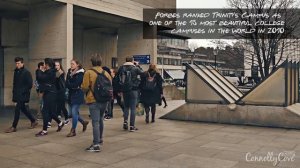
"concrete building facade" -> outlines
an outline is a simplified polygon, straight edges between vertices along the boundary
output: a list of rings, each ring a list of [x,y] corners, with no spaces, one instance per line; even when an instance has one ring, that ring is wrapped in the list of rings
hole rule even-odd
[[[65,71],[69,66],[70,60],[75,59],[79,60],[85,68],[90,68],[90,55],[97,53],[101,53],[103,60],[103,65],[110,67],[120,65],[125,62],[125,57],[136,55],[151,55],[151,62],[156,63],[157,51],[157,39],[143,39],[143,8],[176,8],[176,0],[70,0],[6,0],[0,2],[0,106],[6,106],[13,105],[11,100],[12,94],[12,84],[14,68],[15,68],[14,58],[20,56],[24,58],[26,67],[32,72],[33,78],[35,78],[34,73],[38,63],[45,58],[50,57],[61,61]],[[33,88],[32,91],[32,107],[35,107],[37,97]],[[156,30],[146,30],[155,32],[156,34]]]

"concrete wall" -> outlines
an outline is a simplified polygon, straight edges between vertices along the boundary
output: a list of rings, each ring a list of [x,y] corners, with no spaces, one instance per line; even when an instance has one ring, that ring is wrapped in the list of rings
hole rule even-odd
[[[284,107],[269,106],[265,106],[245,105],[246,106],[237,105],[235,108],[231,108],[235,105],[208,104],[186,103],[180,107],[161,117],[162,119],[168,119],[190,121],[208,122],[229,124],[248,125],[274,127],[291,128],[300,129],[300,115],[291,111]]]
[[[59,59],[63,59],[63,66],[66,67],[67,60],[70,60],[73,56],[73,10],[72,6],[63,4],[46,4],[33,7],[30,11],[29,20],[29,49],[30,61],[32,61],[31,70],[35,69],[37,63],[45,58],[49,57]],[[71,52],[69,51],[71,47]]]
[[[25,66],[28,67],[28,40],[29,42],[28,33],[29,33],[28,26],[28,21],[21,20],[7,19],[3,18],[1,21],[1,30],[2,34],[1,41],[1,46],[4,47],[4,70],[5,68],[4,77],[4,105],[13,105],[12,98],[13,75],[15,67],[14,57],[22,57],[24,58]]]
[[[90,58],[92,54],[98,53],[101,54],[103,61],[102,65],[105,66],[112,67],[111,63],[112,57],[117,57],[117,35],[107,34],[102,33],[94,30],[90,30],[86,31],[82,29],[76,29],[74,32],[74,58],[78,59],[83,65],[83,66],[87,68],[92,66],[91,65]]]
[[[66,0],[57,0],[55,1],[62,2],[72,4],[78,6],[103,12],[121,16],[141,21],[143,20],[143,8],[176,8],[176,0],[74,0],[70,1]]]
[[[155,39],[143,39],[143,27],[142,23],[140,24],[131,24],[125,25],[119,28],[118,35],[118,64],[121,65],[125,62],[125,58],[128,57],[135,55],[150,55],[151,57],[151,63],[155,63],[156,65],[157,59],[157,40]],[[146,66],[141,67],[145,70],[149,67],[147,66]]]

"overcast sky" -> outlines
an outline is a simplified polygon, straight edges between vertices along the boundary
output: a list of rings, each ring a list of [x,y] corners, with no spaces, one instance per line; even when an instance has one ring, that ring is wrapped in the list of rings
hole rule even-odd
[[[177,0],[177,8],[225,8],[227,3],[227,0]],[[193,42],[195,42],[199,45],[197,46],[210,47],[215,47],[215,44],[214,44],[209,41],[211,41],[210,39],[208,40],[200,39],[202,40],[193,39],[188,41]]]
[[[227,1],[228,0],[177,0],[177,8],[222,8],[226,7]]]

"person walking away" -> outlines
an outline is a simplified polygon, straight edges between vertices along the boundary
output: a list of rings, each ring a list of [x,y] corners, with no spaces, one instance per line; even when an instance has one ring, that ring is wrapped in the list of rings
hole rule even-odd
[[[128,57],[127,59],[126,57],[126,62],[119,68],[118,75],[118,83],[120,86],[124,101],[124,119],[123,128],[124,130],[128,130],[128,126],[129,110],[130,108],[130,129],[129,127],[130,132],[133,132],[138,130],[138,129],[135,125],[135,116],[137,103],[139,95],[139,87],[141,79],[140,80],[140,75],[144,74],[143,73],[143,70],[139,67],[138,62],[134,62],[133,58],[132,57]]]
[[[39,81],[37,79],[37,77],[34,83],[36,90],[39,100],[39,110],[37,114],[37,119],[42,119],[42,110],[43,106],[42,95],[40,92],[39,87]],[[38,67],[36,71],[35,70],[36,77],[38,72],[38,71],[42,71],[43,73],[44,69],[44,62],[39,62],[38,65]]]
[[[71,116],[72,114],[72,127],[69,134],[67,134],[67,137],[71,137],[76,136],[76,129],[78,121],[83,125],[83,130],[81,131],[85,132],[89,123],[88,121],[84,121],[82,117],[81,117],[79,113],[81,104],[85,103],[84,102],[84,94],[81,88],[81,85],[83,81],[84,71],[84,70],[80,64],[77,60],[72,60],[71,63],[71,67],[68,71],[66,82],[66,87],[68,88],[69,92],[68,105],[69,103],[69,112]]]
[[[56,74],[56,78],[57,96],[57,115],[60,115],[61,113],[62,112],[65,118],[65,122],[64,120],[65,125],[66,125],[70,122],[68,112],[65,106],[65,96],[66,88],[65,73],[62,66],[60,62],[56,61],[55,64]]]
[[[122,101],[121,88],[119,87],[118,78],[117,71],[119,70],[115,69],[112,71],[112,75],[113,81],[112,79],[113,91],[113,96],[115,100],[116,98],[117,103],[120,107],[122,110],[124,116],[124,102]],[[113,110],[113,102],[112,104],[112,112]]]
[[[112,96],[112,98],[109,103],[108,102],[107,109],[105,111],[104,120],[111,120],[113,117],[113,106],[112,108],[114,100]],[[110,68],[109,68],[105,66],[103,66],[102,69],[106,71],[111,77],[112,79],[112,74]]]
[[[11,127],[4,132],[9,133],[15,132],[17,131],[17,127],[19,120],[20,116],[20,112],[21,110],[30,121],[32,125],[28,128],[32,129],[35,128],[38,124],[36,120],[33,115],[29,112],[25,105],[25,103],[29,103],[30,97],[30,93],[33,83],[31,74],[24,66],[24,62],[23,58],[19,57],[15,58],[16,69],[14,70],[13,87],[13,97],[12,101],[16,104],[14,118],[13,122]]]
[[[145,72],[141,77],[141,86],[140,84],[141,90],[141,101],[144,105],[146,115],[145,122],[149,124],[149,117],[150,107],[151,109],[151,122],[153,123],[155,122],[156,104],[157,104],[161,103],[161,99],[163,94],[162,81],[163,81],[161,76],[157,69],[155,64],[150,64],[149,67],[148,71]]]
[[[35,137],[39,137],[47,135],[48,133],[47,128],[48,130],[48,122],[52,119],[53,119],[57,122],[58,126],[57,132],[60,132],[64,125],[64,123],[60,120],[56,114],[56,100],[57,96],[56,79],[56,75],[55,64],[52,58],[45,58],[44,63],[45,61],[45,70],[44,72],[40,71],[37,72],[37,79],[40,83],[40,91],[42,94],[44,105],[42,110],[43,114],[43,127],[42,131],[38,132]]]
[[[112,97],[113,92],[112,87],[112,81],[111,77],[108,72],[107,72],[101,68],[102,60],[100,55],[97,54],[92,56],[91,61],[93,67],[84,74],[84,78],[83,82],[82,87],[86,94],[86,102],[89,107],[89,110],[92,121],[93,133],[93,142],[91,146],[85,149],[86,151],[93,152],[100,152],[100,145],[103,145],[103,140],[104,122],[103,124],[105,110]]]

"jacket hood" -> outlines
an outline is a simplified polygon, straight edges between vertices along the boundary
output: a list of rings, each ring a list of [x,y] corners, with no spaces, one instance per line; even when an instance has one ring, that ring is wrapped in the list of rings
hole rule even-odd
[[[78,69],[80,70],[76,71],[76,75],[78,73],[84,73],[86,71],[83,69]]]
[[[123,65],[127,66],[125,65],[129,66],[127,65],[132,66],[136,66],[131,62],[125,62]]]

